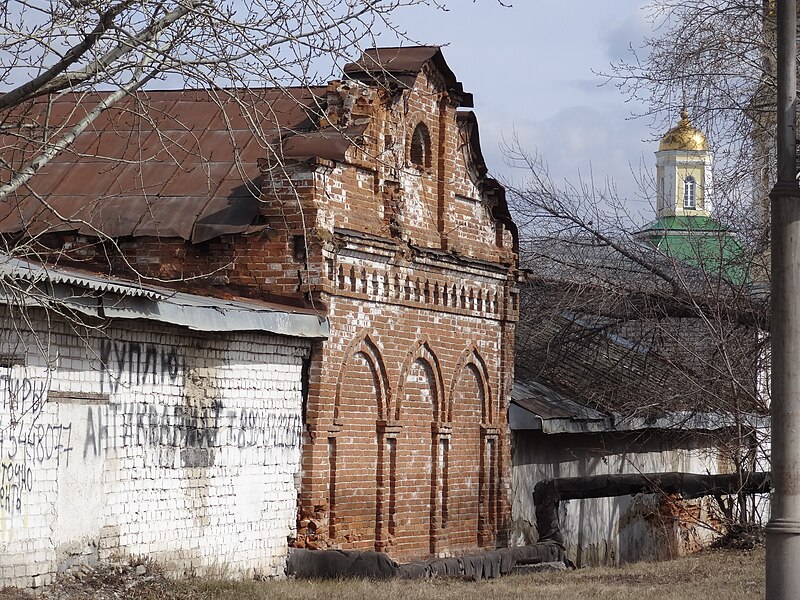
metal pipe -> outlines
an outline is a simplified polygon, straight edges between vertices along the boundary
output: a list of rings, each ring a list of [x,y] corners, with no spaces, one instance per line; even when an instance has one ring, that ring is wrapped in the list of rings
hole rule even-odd
[[[797,23],[796,0],[781,0],[777,2],[778,116],[777,127],[778,175],[777,182],[771,193],[771,264],[772,290],[771,303],[772,393],[771,416],[771,464],[773,487],[770,519],[766,527],[766,599],[771,600],[794,600],[800,597],[800,466],[800,191],[796,178],[797,153],[796,146],[796,76],[797,62],[796,27]]]

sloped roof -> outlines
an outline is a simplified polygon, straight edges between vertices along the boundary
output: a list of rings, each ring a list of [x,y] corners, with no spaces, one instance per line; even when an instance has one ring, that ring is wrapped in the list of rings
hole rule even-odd
[[[678,216],[659,217],[636,234],[669,256],[700,268],[709,273],[718,273],[731,283],[738,285],[747,283],[749,278],[748,270],[743,263],[743,250],[741,245],[725,226],[707,216]]]
[[[547,419],[572,419],[596,421],[593,411],[612,416],[615,423],[627,422],[630,429],[632,423],[662,422],[671,415],[683,415],[712,412],[729,414],[735,405],[746,411],[753,404],[746,397],[734,398],[723,382],[707,381],[685,364],[677,364],[642,343],[637,343],[613,332],[613,322],[606,319],[565,313],[560,316],[522,319],[517,328],[515,371],[518,399],[532,398],[540,404],[533,412]],[[560,414],[559,410],[567,411],[568,415]]]
[[[260,172],[258,160],[275,152],[281,153],[284,138],[311,129],[314,114],[319,113],[324,88],[293,88],[289,89],[145,91],[127,97],[100,115],[69,149],[56,155],[22,188],[0,206],[0,234],[25,231],[33,236],[44,231],[75,231],[92,236],[100,232],[110,237],[149,235],[176,237],[199,242],[224,234],[248,232],[259,212]],[[4,117],[0,143],[6,162],[20,166],[41,151],[43,134],[54,135],[47,122],[63,123],[62,134],[89,113],[103,97],[102,92],[39,99]],[[9,180],[9,168],[0,168],[0,177]]]
[[[327,87],[288,88],[140,91],[117,102],[93,121],[71,146],[47,162],[28,183],[0,203],[0,234],[68,232],[105,237],[147,236],[180,238],[198,243],[223,235],[260,231],[267,226],[259,220],[260,180],[273,170],[281,178],[285,159],[304,160],[315,157],[343,162],[348,151],[366,131],[363,121],[339,128],[324,126]],[[46,136],[61,136],[97,107],[107,93],[96,92],[40,98],[0,115],[0,148],[6,165],[0,165],[0,182],[10,180],[11,173],[47,148]],[[350,79],[383,85],[404,81],[411,85],[427,63],[442,77],[455,104],[471,107],[471,99],[446,63],[439,46],[372,48],[344,69]],[[486,175],[473,113],[458,114],[459,124],[470,127],[470,148],[478,178],[476,185],[493,201],[493,215],[511,230],[516,245],[517,237],[501,184]]]
[[[329,334],[329,326],[326,318],[316,311],[256,300],[235,297],[217,298],[184,293],[79,269],[43,264],[35,261],[13,257],[0,253],[0,303],[48,308],[55,303],[61,311],[66,308],[91,317],[121,319],[141,319],[166,323],[204,332],[252,331],[306,338],[326,338]]]
[[[366,49],[357,61],[344,65],[344,74],[351,79],[370,82],[376,81],[385,84],[394,84],[408,88],[413,86],[415,79],[429,61],[443,77],[448,92],[459,107],[470,107],[474,106],[472,94],[465,92],[462,85],[447,64],[439,46],[413,46],[411,47],[387,47]]]

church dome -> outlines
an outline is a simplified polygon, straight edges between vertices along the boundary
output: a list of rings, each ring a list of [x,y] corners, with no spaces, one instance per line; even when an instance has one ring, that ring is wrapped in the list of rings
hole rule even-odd
[[[681,118],[678,124],[667,132],[662,138],[659,145],[659,151],[679,150],[680,151],[704,151],[708,150],[707,140],[705,136],[702,132],[691,125],[686,108],[684,107],[681,112]]]

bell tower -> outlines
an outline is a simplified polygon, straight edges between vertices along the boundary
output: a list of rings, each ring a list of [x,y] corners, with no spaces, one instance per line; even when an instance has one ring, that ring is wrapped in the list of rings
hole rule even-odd
[[[685,106],[681,112],[681,118],[677,125],[668,131],[662,138],[656,153],[657,217],[683,216],[687,217],[698,216],[710,217],[712,209],[712,158],[705,135],[691,125]]]

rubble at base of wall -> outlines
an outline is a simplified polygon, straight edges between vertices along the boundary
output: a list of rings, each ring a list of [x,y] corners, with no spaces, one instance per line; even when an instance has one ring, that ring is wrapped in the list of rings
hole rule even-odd
[[[452,577],[474,580],[489,579],[509,574],[521,566],[558,563],[566,566],[564,551],[560,545],[552,543],[542,543],[501,549],[457,557],[427,559],[399,565],[383,553],[366,551],[321,550],[291,549],[287,565],[287,575],[296,577],[314,579],[353,578],[366,578],[379,580],[392,578],[417,579]]]

